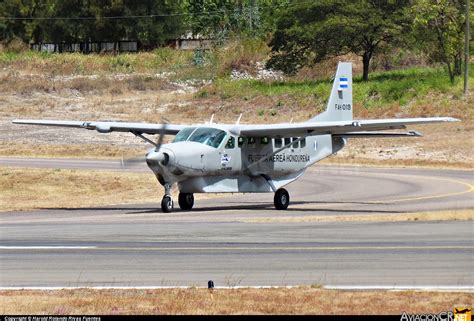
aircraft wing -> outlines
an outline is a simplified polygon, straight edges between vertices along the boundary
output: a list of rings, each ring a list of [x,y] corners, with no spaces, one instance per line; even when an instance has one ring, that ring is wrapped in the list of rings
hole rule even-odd
[[[459,121],[459,119],[448,117],[432,117],[430,118],[420,118],[388,119],[358,120],[318,122],[291,123],[254,125],[235,125],[230,128],[231,133],[241,136],[260,137],[298,137],[321,134],[326,134],[341,135],[359,132],[364,132],[379,131],[397,129],[405,129],[407,125],[426,124],[444,122],[452,122]],[[359,137],[370,137],[370,135],[362,135]]]
[[[18,124],[53,126],[62,127],[81,128],[91,130],[95,130],[101,133],[109,133],[114,131],[119,132],[131,132],[143,134],[159,134],[161,133],[175,135],[182,129],[189,126],[185,125],[161,124],[133,123],[123,122],[100,122],[90,121],[92,122],[84,121],[67,121],[45,120],[14,120],[13,123]]]

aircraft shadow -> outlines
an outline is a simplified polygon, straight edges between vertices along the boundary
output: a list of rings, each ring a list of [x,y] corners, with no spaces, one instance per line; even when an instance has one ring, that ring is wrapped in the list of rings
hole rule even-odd
[[[296,208],[291,205],[305,205],[310,204],[314,205],[337,204],[374,205],[373,203],[361,202],[333,202],[311,201],[299,201],[295,202],[292,202],[289,208],[283,211],[277,211],[280,213],[291,212],[289,213],[306,212],[311,212],[320,213],[324,212],[335,213],[380,213],[395,214],[404,213],[404,211],[385,210],[364,208],[360,209],[348,209],[326,208],[311,207],[307,208]],[[127,207],[120,206],[112,207],[95,207],[73,208],[43,208],[40,210],[57,211],[82,212],[92,212],[96,211],[105,212],[124,212],[123,214],[129,215],[140,214],[162,214],[171,215],[174,213],[162,213],[159,203],[154,207],[150,206],[144,207],[137,206]],[[244,210],[261,212],[266,211],[276,211],[272,203],[240,203],[233,205],[232,204],[211,206],[197,207],[190,211],[185,211],[175,208],[175,212],[182,213],[218,212],[219,211],[240,211]],[[379,203],[375,205],[383,205],[385,204]]]
[[[303,212],[310,212],[321,213],[325,212],[336,213],[388,213],[395,214],[404,213],[404,211],[396,211],[376,210],[362,209],[358,210],[352,209],[342,209],[320,208],[294,208],[290,207],[285,210],[277,212],[283,214],[286,212],[294,213]],[[232,206],[206,207],[196,208],[189,212],[205,212],[228,211],[240,210],[265,211],[276,211],[273,204],[265,204],[267,205],[253,206],[244,206],[240,205]]]

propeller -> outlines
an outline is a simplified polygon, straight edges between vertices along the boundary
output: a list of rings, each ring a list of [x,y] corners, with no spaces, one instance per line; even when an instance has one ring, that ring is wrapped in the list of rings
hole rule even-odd
[[[145,164],[145,159],[142,157],[144,156],[136,156],[138,157],[128,158],[126,159],[122,158],[121,161],[121,165],[122,169],[131,169],[135,168],[140,167]]]
[[[122,169],[128,169],[135,168],[144,164],[146,160],[159,161],[157,162],[166,160],[165,154],[159,152],[163,143],[164,137],[166,133],[166,128],[169,122],[166,118],[162,118],[161,127],[158,138],[156,143],[141,133],[136,132],[132,131],[134,135],[151,144],[155,147],[154,151],[148,153],[145,158],[143,156],[135,157],[124,159],[122,157],[121,163]]]
[[[164,118],[162,118],[162,120],[161,125],[162,123],[161,129],[159,135],[159,137],[155,146],[155,152],[158,152],[160,149],[166,132],[166,128],[169,122],[168,119]]]

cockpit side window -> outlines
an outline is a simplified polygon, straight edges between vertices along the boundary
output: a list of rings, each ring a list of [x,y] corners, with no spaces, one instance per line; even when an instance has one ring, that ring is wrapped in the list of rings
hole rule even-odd
[[[227,142],[225,148],[228,149],[233,149],[235,146],[235,138],[232,136],[231,135]]]
[[[174,142],[179,142],[188,140],[189,136],[195,131],[196,127],[189,127],[183,129],[178,132],[173,141]]]
[[[219,129],[213,128],[206,128],[197,128],[187,140],[200,143],[216,148],[218,148],[227,134],[225,131]]]

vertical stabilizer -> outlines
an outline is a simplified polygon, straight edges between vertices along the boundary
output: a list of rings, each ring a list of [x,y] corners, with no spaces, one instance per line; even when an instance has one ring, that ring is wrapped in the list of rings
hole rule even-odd
[[[353,119],[352,90],[352,64],[348,62],[339,62],[336,73],[326,110],[322,113],[309,120],[310,122],[331,121],[338,121],[351,120]]]

